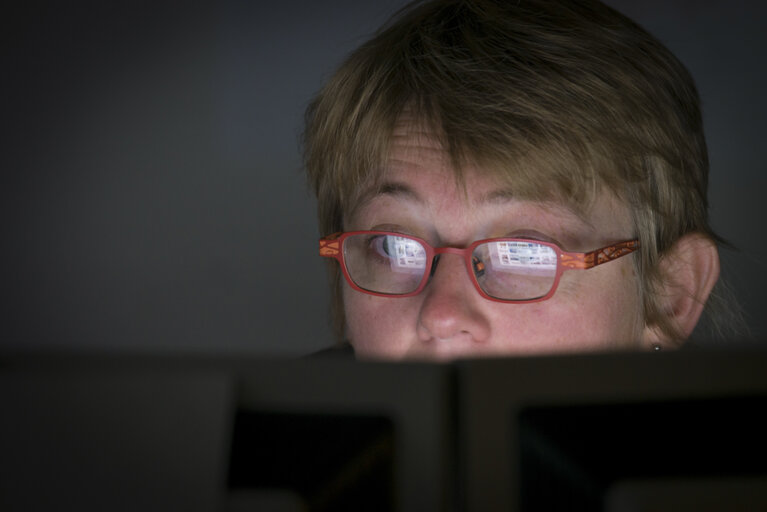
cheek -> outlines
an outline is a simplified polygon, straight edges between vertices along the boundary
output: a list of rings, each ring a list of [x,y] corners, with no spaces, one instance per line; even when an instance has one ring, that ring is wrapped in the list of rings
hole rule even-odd
[[[494,316],[494,334],[499,337],[505,353],[548,353],[603,350],[638,347],[641,332],[642,320],[635,275],[629,270],[625,273],[622,269],[615,268],[608,272],[587,272],[566,283],[562,283],[554,296],[549,300],[538,303],[507,307],[505,315],[498,311]]]
[[[630,264],[624,269],[619,265],[573,275],[571,279],[561,284],[554,297],[544,302],[520,305],[510,305],[480,300],[481,313],[490,323],[491,336],[484,345],[472,347],[477,353],[503,355],[589,351],[637,347],[643,325],[636,277]],[[407,355],[418,343],[416,329],[422,296],[398,299],[377,297],[354,291],[345,282],[343,292],[348,338],[360,358],[398,359]]]
[[[356,355],[360,358],[400,358],[406,353],[409,347],[409,340],[413,339],[414,330],[407,327],[415,324],[418,307],[412,304],[413,300],[407,298],[395,299],[372,296],[353,290],[345,284],[343,292],[344,307],[346,323],[346,334],[349,342],[354,346]]]
[[[568,317],[568,323],[571,327],[571,338],[587,348],[629,348],[636,345],[640,338],[642,322],[641,308],[636,276],[633,271],[633,264],[616,264],[583,272],[580,277],[584,280],[579,293],[571,295],[563,294],[564,299],[569,299],[562,313],[563,317]]]

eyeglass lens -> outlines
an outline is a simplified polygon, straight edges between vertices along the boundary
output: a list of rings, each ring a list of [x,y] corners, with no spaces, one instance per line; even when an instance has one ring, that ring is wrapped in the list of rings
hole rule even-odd
[[[489,296],[503,300],[530,300],[545,296],[551,289],[556,278],[557,266],[557,254],[552,247],[532,241],[495,240],[478,245],[472,253],[472,268],[479,287]],[[410,293],[416,290],[423,279],[428,266],[426,249],[419,241],[405,236],[366,233],[353,235],[346,238],[343,249],[347,272],[354,283],[362,289],[377,293],[397,295]]]

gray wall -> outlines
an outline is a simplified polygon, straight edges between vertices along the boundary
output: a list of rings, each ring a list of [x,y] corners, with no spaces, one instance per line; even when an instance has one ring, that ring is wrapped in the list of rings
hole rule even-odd
[[[299,141],[303,108],[334,66],[404,2],[392,0],[322,2],[286,0],[267,6],[243,0],[214,4],[190,0],[181,11],[174,2],[47,2],[29,5],[5,16],[3,66],[2,180],[0,184],[2,347],[68,348],[299,354],[330,344],[325,268],[316,253],[315,206],[300,170]],[[691,68],[703,97],[712,168],[710,194],[713,225],[740,250],[723,253],[725,271],[744,304],[754,338],[767,336],[767,321],[761,311],[767,301],[767,279],[761,267],[767,255],[763,235],[765,169],[763,129],[767,115],[765,61],[767,38],[762,28],[767,9],[763,2],[613,1],[608,2],[637,20],[669,46]]]

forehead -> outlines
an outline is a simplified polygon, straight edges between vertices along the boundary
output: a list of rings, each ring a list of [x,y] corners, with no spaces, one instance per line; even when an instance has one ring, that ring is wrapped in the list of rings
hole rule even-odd
[[[546,155],[542,148],[538,155],[491,160],[462,148],[460,153],[443,142],[434,128],[415,119],[406,112],[399,119],[392,132],[388,151],[378,169],[370,173],[366,182],[358,189],[355,200],[347,211],[347,217],[353,216],[358,209],[383,192],[390,193],[394,186],[401,193],[407,192],[404,182],[428,184],[430,192],[448,194],[458,190],[465,200],[489,202],[511,199],[533,201],[563,209],[577,216],[586,216],[598,191],[594,185],[584,194],[582,183],[587,180],[578,178],[579,169],[575,162],[565,164],[566,171],[562,172],[562,165],[553,162],[556,158]],[[440,174],[439,179],[434,179],[434,174]]]
[[[552,183],[545,183],[546,173],[527,168],[527,173],[543,181],[537,183],[538,193],[530,195],[528,186],[517,187],[520,179],[512,174],[516,167],[505,175],[499,166],[487,168],[466,162],[457,170],[453,160],[437,138],[417,125],[401,124],[394,132],[385,166],[361,196],[357,206],[346,218],[345,229],[369,229],[379,224],[398,224],[397,219],[411,226],[414,218],[420,218],[425,225],[444,226],[448,218],[448,224],[476,227],[479,232],[466,236],[490,235],[491,229],[481,229],[491,224],[502,231],[502,227],[541,228],[552,234],[563,231],[594,234],[609,239],[626,237],[632,230],[628,211],[613,194],[605,190],[593,193],[593,200],[582,202],[557,200],[561,195],[552,191]]]
[[[425,120],[406,109],[398,118],[388,138],[388,151],[382,156],[381,167],[372,173],[373,181],[403,160],[412,165],[422,162],[426,165],[438,164],[450,170],[455,178],[461,183],[465,168],[472,168],[489,179],[493,179],[514,190],[516,197],[540,201],[550,201],[568,205],[573,210],[588,208],[590,202],[602,186],[609,186],[618,194],[610,177],[618,167],[603,148],[586,146],[579,140],[566,140],[558,136],[534,142],[489,132],[478,141],[461,132],[445,132],[438,120]]]

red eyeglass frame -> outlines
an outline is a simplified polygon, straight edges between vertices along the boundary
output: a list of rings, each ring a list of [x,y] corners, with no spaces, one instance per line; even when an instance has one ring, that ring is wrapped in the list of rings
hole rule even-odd
[[[393,231],[365,231],[337,232],[319,239],[319,254],[323,257],[333,258],[338,261],[346,281],[355,290],[375,296],[400,298],[414,296],[420,293],[428,282],[435,257],[442,254],[452,254],[461,256],[465,262],[467,270],[472,282],[480,295],[489,300],[497,302],[518,304],[539,302],[549,299],[555,292],[562,274],[567,270],[585,270],[612,261],[636,251],[640,245],[637,239],[619,242],[591,251],[582,253],[565,251],[555,244],[536,240],[513,238],[492,238],[475,241],[465,248],[447,247],[434,247],[424,240],[414,236]],[[495,298],[483,291],[478,282],[472,268],[472,253],[478,245],[492,241],[534,242],[549,247],[554,250],[557,256],[557,266],[553,284],[547,294],[536,299],[512,300]],[[422,280],[414,291],[402,294],[390,294],[375,292],[359,287],[348,274],[343,255],[343,244],[345,239],[354,235],[388,235],[408,238],[419,242],[426,250],[427,265]]]

